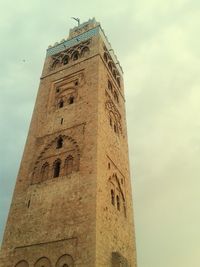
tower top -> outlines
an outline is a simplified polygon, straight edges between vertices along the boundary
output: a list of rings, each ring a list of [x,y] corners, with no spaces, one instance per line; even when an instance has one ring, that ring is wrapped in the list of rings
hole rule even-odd
[[[93,19],[90,19],[86,22],[82,23],[74,28],[70,29],[68,38],[67,39],[63,39],[59,42],[56,42],[52,47],[51,45],[48,47],[46,57],[51,56],[61,52],[82,42],[83,41],[85,41],[94,36],[100,35],[104,43],[106,48],[109,52],[120,74],[123,74],[123,71],[111,45],[106,36],[99,22],[97,22],[95,18],[91,18]]]

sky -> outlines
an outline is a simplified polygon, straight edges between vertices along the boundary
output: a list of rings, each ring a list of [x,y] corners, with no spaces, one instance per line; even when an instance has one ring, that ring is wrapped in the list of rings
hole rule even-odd
[[[48,46],[67,37],[69,29],[74,27],[76,23],[70,17],[75,16],[80,17],[82,23],[93,17],[100,22],[124,70],[130,161],[132,179],[138,267],[200,267],[200,261],[200,204],[200,118],[200,73],[200,2],[195,0],[126,0],[122,1],[94,0],[75,1],[67,0],[52,1],[26,0],[0,0],[0,57],[1,61],[0,74],[0,142],[1,150],[0,173],[0,241],[2,237],[17,174],[27,134],[45,56],[45,51]]]

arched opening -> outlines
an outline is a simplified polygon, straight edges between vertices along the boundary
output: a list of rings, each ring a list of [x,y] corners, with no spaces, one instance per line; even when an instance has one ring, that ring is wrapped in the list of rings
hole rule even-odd
[[[117,78],[116,80],[119,87],[120,87],[120,78]]]
[[[110,118],[110,125],[112,128],[112,118]]]
[[[78,51],[75,51],[72,55],[72,60],[74,61],[78,60],[79,55]]]
[[[49,165],[46,161],[46,163],[44,163],[41,169],[41,180],[44,181],[48,179],[49,169]]]
[[[111,201],[112,205],[115,205],[115,196],[114,191],[115,190],[111,189]]]
[[[68,100],[68,104],[73,104],[74,102],[74,96],[70,96]]]
[[[58,107],[61,108],[64,106],[64,102],[63,99],[61,99],[58,104]]]
[[[67,175],[71,173],[72,173],[73,169],[73,165],[74,161],[73,163],[74,160],[72,156],[70,155],[69,155],[66,160],[65,164],[66,168],[65,166],[66,170],[66,173]]]
[[[117,208],[120,212],[120,199],[118,195],[117,195],[116,199],[117,203]]]
[[[55,60],[52,65],[52,69],[55,69],[58,64],[59,64],[59,60]]]
[[[64,56],[62,61],[64,65],[68,64],[69,62],[69,58],[66,54],[66,56]]]
[[[88,47],[84,47],[81,52],[81,56],[83,56],[83,57],[88,55],[89,53],[89,48]]]
[[[107,54],[105,52],[104,54],[104,59],[107,63],[108,59]]]
[[[117,133],[117,127],[115,123],[114,126],[114,132]]]
[[[23,260],[19,262],[14,266],[17,267],[29,267],[29,265],[27,261]]]
[[[63,139],[64,138],[60,137],[57,139],[56,148],[57,149],[62,148],[63,144]]]
[[[112,93],[112,84],[108,79],[108,88]]]
[[[112,63],[110,62],[109,61],[108,66],[112,73]]]
[[[60,174],[61,162],[62,161],[58,160],[54,163],[54,169],[53,176],[54,178],[59,177]]]

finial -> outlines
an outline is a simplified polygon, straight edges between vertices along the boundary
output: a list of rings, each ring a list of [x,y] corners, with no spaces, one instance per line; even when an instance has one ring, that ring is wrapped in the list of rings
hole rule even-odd
[[[73,19],[77,21],[78,23],[78,27],[80,24],[80,19],[79,18],[71,17]]]

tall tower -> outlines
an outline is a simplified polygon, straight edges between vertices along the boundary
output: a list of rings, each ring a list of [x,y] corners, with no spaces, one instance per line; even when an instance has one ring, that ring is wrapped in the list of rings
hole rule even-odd
[[[136,258],[132,203],[131,182],[129,168],[126,121],[125,116],[125,105],[122,70],[118,61],[99,23],[93,19],[70,30],[68,39],[49,47],[47,52],[36,102],[12,201],[5,231],[0,259],[2,267],[122,267],[136,267]]]

